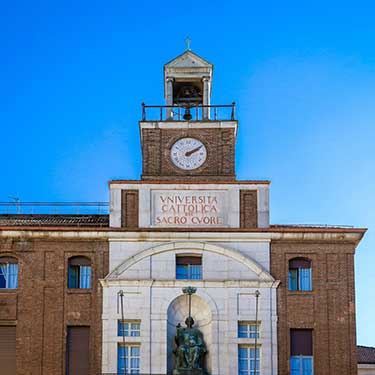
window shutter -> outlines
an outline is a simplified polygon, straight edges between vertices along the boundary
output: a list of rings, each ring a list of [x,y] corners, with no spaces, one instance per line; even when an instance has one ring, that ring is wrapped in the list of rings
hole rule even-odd
[[[118,353],[117,368],[118,373],[125,373],[125,357],[127,357],[126,353],[125,352],[125,347],[121,345],[118,345]]]
[[[194,265],[202,265],[202,260],[201,256],[177,256],[176,259],[176,264],[179,265],[189,265],[187,264]]]
[[[77,327],[68,327],[67,348],[67,363],[68,375],[88,375],[90,367],[89,364],[89,347],[90,327]]]
[[[202,279],[202,271],[201,273],[202,268],[201,265],[191,265],[190,268],[190,278],[193,279],[197,280],[198,279]]]
[[[296,356],[300,355],[307,356],[313,356],[313,350],[312,329],[293,329],[290,331],[291,347],[291,356]]]
[[[91,263],[90,259],[84,257],[78,256],[77,256],[69,259],[69,265],[74,266],[90,266],[91,264]]]
[[[0,355],[1,375],[16,375],[16,326],[0,326]]]
[[[82,288],[91,288],[91,267],[89,266],[80,266],[80,278],[79,287]]]
[[[8,269],[7,264],[1,264],[0,262],[0,288],[6,288],[7,286],[7,267]]]
[[[289,261],[289,268],[311,268],[311,263],[309,260],[301,258],[296,258]]]
[[[294,291],[298,290],[297,276],[298,274],[296,269],[290,269],[289,272],[288,276],[289,280],[288,279],[289,290]]]
[[[18,262],[18,260],[16,258],[12,257],[1,257],[0,260],[0,264],[5,263],[17,264]]]
[[[78,277],[79,279],[79,267],[75,266],[69,266],[68,273],[68,288],[78,288],[79,286]]]
[[[300,290],[306,291],[310,291],[312,289],[311,284],[311,269],[301,269],[299,270],[300,280]]]
[[[16,289],[18,286],[18,264],[14,263],[8,265],[8,288]]]

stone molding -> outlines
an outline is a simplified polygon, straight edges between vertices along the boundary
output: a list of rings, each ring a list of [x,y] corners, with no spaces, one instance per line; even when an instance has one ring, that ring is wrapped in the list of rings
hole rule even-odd
[[[245,231],[228,229],[211,231],[195,231],[191,229],[186,229],[178,231],[173,229],[163,230],[140,230],[136,231],[119,229],[101,229],[73,228],[59,228],[42,227],[38,229],[29,227],[25,227],[17,230],[6,228],[0,230],[0,238],[42,239],[47,240],[54,240],[67,239],[80,241],[85,240],[131,241],[137,242],[142,241],[170,241],[174,239],[183,240],[203,240],[207,242],[225,241],[230,242],[271,241],[288,241],[292,242],[299,241],[343,242],[358,243],[362,238],[367,229],[362,228],[344,229],[339,229],[297,228],[282,228],[278,229],[272,228],[260,229]]]

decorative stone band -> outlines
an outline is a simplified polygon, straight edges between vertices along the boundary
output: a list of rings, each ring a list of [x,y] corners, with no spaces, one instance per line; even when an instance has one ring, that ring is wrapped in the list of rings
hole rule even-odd
[[[25,227],[16,229],[8,227],[0,227],[0,238],[10,238],[19,239],[23,241],[34,239],[66,239],[85,240],[132,241],[136,242],[143,241],[183,241],[185,240],[194,241],[204,240],[205,242],[216,241],[236,242],[261,241],[317,241],[358,243],[366,232],[367,228],[330,228],[284,227],[279,226],[276,228],[239,229],[235,228],[207,228],[203,230],[199,228],[181,229],[182,230],[161,228],[159,229],[151,229],[125,230],[122,228],[76,228],[58,227],[54,228],[48,227]]]

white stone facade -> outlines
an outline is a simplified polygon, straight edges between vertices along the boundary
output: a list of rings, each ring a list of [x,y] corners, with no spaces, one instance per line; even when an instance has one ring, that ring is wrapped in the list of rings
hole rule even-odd
[[[258,317],[260,324],[260,336],[259,341],[261,357],[261,374],[277,374],[277,337],[276,290],[278,283],[269,273],[269,240],[262,238],[237,241],[227,238],[224,242],[221,235],[213,233],[205,240],[193,241],[189,240],[189,235],[185,232],[185,240],[171,232],[163,236],[170,236],[170,242],[159,242],[146,234],[143,241],[117,238],[110,241],[110,273],[103,283],[103,373],[115,373],[117,369],[117,346],[123,339],[117,336],[117,322],[121,317],[118,307],[117,294],[122,289],[125,293],[124,304],[125,320],[141,320],[141,336],[133,338],[127,337],[126,343],[139,343],[141,348],[141,373],[154,374],[163,374],[170,373],[174,361],[172,351],[175,326],[184,321],[188,313],[187,297],[182,293],[182,288],[190,285],[197,288],[197,292],[192,299],[192,314],[197,326],[202,331],[208,350],[206,361],[207,370],[213,375],[238,373],[237,347],[242,344],[254,345],[254,339],[238,339],[237,326],[239,321],[255,321],[255,291],[260,290]],[[202,280],[176,280],[175,259],[178,254],[202,255]]]
[[[257,192],[257,210],[253,214],[256,218],[258,228],[269,228],[269,181],[221,182],[213,183],[208,181],[176,183],[171,176],[170,181],[111,181],[110,186],[110,226],[113,230],[109,238],[109,258],[110,274],[102,281],[103,291],[103,340],[102,373],[117,373],[117,361],[118,345],[123,343],[123,338],[118,336],[117,324],[121,317],[118,298],[120,291],[124,292],[124,320],[140,322],[140,336],[126,336],[125,343],[140,346],[140,374],[171,374],[174,367],[174,339],[177,324],[183,324],[189,312],[187,297],[181,289],[190,285],[198,290],[192,297],[191,313],[197,327],[202,332],[208,351],[205,358],[205,366],[209,375],[229,375],[238,374],[238,349],[240,345],[253,347],[257,344],[260,350],[260,375],[277,375],[277,331],[276,290],[279,282],[270,275],[270,251],[271,233],[256,233],[235,231],[240,228],[241,191],[252,190]],[[188,50],[164,66],[164,84],[167,109],[166,121],[140,121],[141,137],[144,130],[157,128],[184,131],[199,129],[216,129],[231,128],[237,134],[237,122],[233,119],[234,111],[230,120],[210,120],[210,102],[213,65]],[[133,232],[128,229],[121,230],[123,210],[121,199],[123,190],[138,191],[138,228]],[[178,256],[197,257],[201,259],[201,278],[185,280],[176,278],[176,263]],[[202,121],[173,121],[174,113],[171,108],[182,103],[188,108],[197,104],[202,106]],[[259,338],[238,338],[238,322],[256,323],[260,325]],[[192,97],[186,98],[182,89],[186,87],[192,90]]]

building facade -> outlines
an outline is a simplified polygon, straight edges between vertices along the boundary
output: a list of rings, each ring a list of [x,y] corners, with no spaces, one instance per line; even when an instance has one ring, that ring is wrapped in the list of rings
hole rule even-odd
[[[110,215],[1,215],[0,284],[0,358],[7,374],[171,374],[178,367],[176,334],[190,314],[203,338],[204,353],[201,357],[201,371],[213,375],[310,375],[314,374],[353,375],[357,373],[355,318],[354,252],[366,229],[321,226],[271,225],[269,217],[269,181],[237,180],[235,173],[235,150],[238,124],[234,105],[211,105],[213,65],[189,50],[164,66],[164,87],[166,106],[143,106],[142,119],[139,123],[142,152],[142,174],[140,180],[110,180]],[[186,287],[196,288],[189,298]]]

